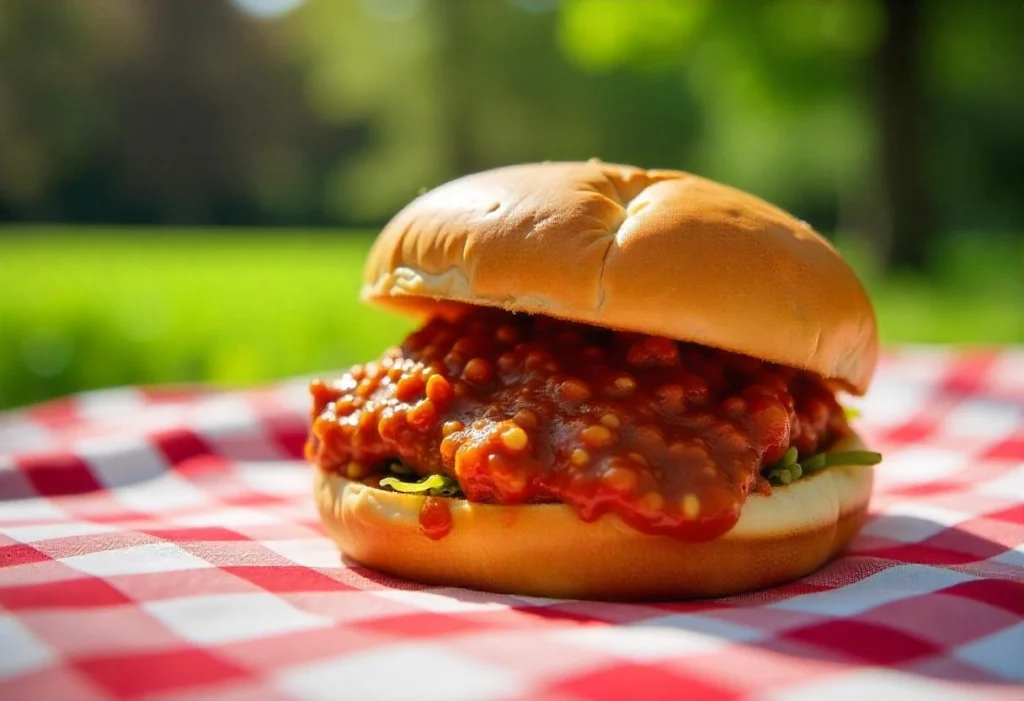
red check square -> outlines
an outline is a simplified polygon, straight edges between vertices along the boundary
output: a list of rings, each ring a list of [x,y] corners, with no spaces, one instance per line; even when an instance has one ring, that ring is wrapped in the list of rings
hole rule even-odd
[[[74,667],[88,677],[93,684],[104,689],[115,698],[128,699],[150,694],[173,691],[183,693],[193,688],[211,684],[245,678],[247,674],[245,670],[227,661],[213,652],[199,649],[182,649],[174,651],[137,654],[127,654],[109,657],[98,657],[77,661]]]
[[[613,663],[587,673],[570,677],[550,686],[545,690],[577,699],[592,701],[617,701],[623,699],[644,699],[648,701],[673,701],[683,698],[693,701],[723,701],[739,697],[736,691],[695,677],[688,677],[659,665],[652,665]]]
[[[782,636],[786,639],[806,643],[822,648],[838,652],[860,662],[881,665],[899,665],[940,653],[942,649],[936,645],[892,627],[855,620],[833,620],[816,625],[789,631]]]

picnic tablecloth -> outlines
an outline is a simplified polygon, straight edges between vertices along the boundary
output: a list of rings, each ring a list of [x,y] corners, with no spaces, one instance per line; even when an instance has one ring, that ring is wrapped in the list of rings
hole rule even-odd
[[[980,350],[904,347],[887,350],[869,396],[858,402],[860,431],[883,452],[870,521],[845,555],[808,578],[771,590],[721,600],[656,604],[624,604],[538,599],[414,585],[344,562],[318,526],[307,470],[299,459],[306,429],[308,402],[304,380],[239,392],[192,389],[120,389],[83,394],[0,416],[0,699],[493,699],[863,699],[1024,699],[1024,349]]]

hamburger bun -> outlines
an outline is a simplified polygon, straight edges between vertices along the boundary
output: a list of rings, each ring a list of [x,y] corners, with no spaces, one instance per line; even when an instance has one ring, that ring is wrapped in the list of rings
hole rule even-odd
[[[833,247],[807,224],[756,197],[688,173],[665,170],[648,170],[593,161],[582,163],[549,163],[511,166],[464,177],[427,192],[402,210],[383,230],[372,249],[365,270],[363,297],[368,301],[426,316],[447,312],[462,304],[493,306],[702,344],[817,373],[852,393],[863,394],[874,371],[878,350],[876,322],[869,298],[857,278]]]
[[[834,392],[865,393],[877,363],[878,337],[872,304],[856,276],[830,244],[807,225],[761,199],[687,173],[594,162],[516,165],[461,178],[421,195],[393,218],[374,243],[365,268],[363,299],[430,319],[400,347],[335,386],[314,382],[314,426],[306,452],[314,464],[316,501],[324,526],[345,555],[373,569],[418,582],[534,596],[615,600],[723,597],[791,581],[819,568],[848,544],[866,518],[877,454],[865,456],[859,438],[849,430]],[[419,489],[473,496],[474,500],[407,493]],[[641,334],[599,332],[585,337],[581,325]],[[397,461],[404,477],[381,477]],[[566,503],[528,503],[538,497]],[[584,337],[592,348],[571,345]]]
[[[640,533],[609,513],[592,523],[583,522],[569,506],[557,504],[503,506],[448,499],[453,525],[448,535],[435,541],[423,533],[418,519],[425,497],[379,489],[315,468],[315,497],[324,527],[345,554],[372,569],[425,584],[455,586],[532,596],[610,600],[654,600],[724,596],[784,583],[814,571],[843,549],[859,530],[865,518],[873,481],[872,466],[831,466],[786,486],[775,487],[771,496],[752,494],[745,500],[738,523],[724,536],[709,541],[691,542]],[[832,451],[862,450],[860,440],[854,434],[834,445]]]

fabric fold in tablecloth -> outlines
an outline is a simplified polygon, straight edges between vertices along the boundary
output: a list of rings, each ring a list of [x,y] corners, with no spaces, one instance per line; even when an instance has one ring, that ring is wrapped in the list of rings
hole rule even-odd
[[[317,524],[308,471],[299,459],[309,417],[304,381],[239,392],[174,389],[121,389],[95,392],[0,415],[0,699],[55,698],[346,699],[714,699],[1023,698],[1024,682],[1024,350],[974,351],[908,347],[888,350],[867,398],[847,401],[863,410],[856,426],[886,458],[878,470],[871,519],[847,553],[812,576],[776,589],[717,601],[635,604],[546,600],[417,586],[342,561]]]

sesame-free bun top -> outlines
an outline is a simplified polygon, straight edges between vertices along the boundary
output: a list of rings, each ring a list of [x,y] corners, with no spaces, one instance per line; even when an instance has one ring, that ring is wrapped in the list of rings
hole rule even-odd
[[[510,166],[463,177],[426,192],[403,209],[384,228],[371,250],[365,269],[363,299],[420,314],[450,313],[464,303],[492,306],[694,342],[818,373],[857,394],[865,393],[876,365],[878,345],[876,322],[871,302],[856,276],[831,245],[805,223],[757,197],[685,172],[641,169],[591,160],[584,163],[547,163]]]

